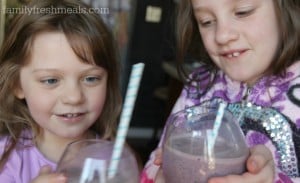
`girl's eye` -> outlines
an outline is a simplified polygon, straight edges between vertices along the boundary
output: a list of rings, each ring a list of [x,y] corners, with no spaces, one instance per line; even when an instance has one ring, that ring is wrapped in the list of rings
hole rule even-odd
[[[255,11],[253,10],[246,10],[244,11],[239,11],[235,12],[235,15],[239,17],[246,17],[250,15]]]
[[[58,81],[58,79],[50,78],[49,79],[45,79],[41,80],[41,82],[47,85],[53,85],[57,83]]]
[[[205,22],[201,22],[201,26],[206,27],[212,24],[212,21],[203,21]]]
[[[207,27],[211,26],[214,22],[214,20],[201,20],[203,21],[198,21],[200,22],[200,26],[203,27]]]
[[[89,77],[85,77],[84,80],[85,82],[89,83],[93,83],[97,82],[101,80],[101,78],[96,76],[87,76]]]

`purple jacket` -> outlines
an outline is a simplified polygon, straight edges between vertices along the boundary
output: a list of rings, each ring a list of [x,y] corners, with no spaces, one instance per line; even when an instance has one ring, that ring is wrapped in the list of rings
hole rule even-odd
[[[250,88],[244,83],[233,81],[221,71],[217,71],[213,86],[207,91],[205,91],[206,86],[213,77],[211,72],[202,67],[198,68],[191,74],[191,78],[201,81],[201,87],[200,82],[192,81],[185,85],[180,96],[177,101],[172,111],[172,114],[190,106],[206,103],[213,103],[223,101],[228,103],[227,108],[235,115],[240,117],[241,113],[243,117],[240,124],[245,134],[247,143],[249,147],[259,144],[265,144],[271,151],[275,160],[276,168],[276,173],[275,182],[278,183],[300,182],[300,89],[300,61],[288,68],[286,76],[282,78],[274,76],[261,78],[255,85]],[[159,167],[153,164],[155,155],[152,153],[149,160],[146,164],[141,176],[141,183],[153,183]],[[158,146],[160,147],[164,136],[163,132],[161,140]]]

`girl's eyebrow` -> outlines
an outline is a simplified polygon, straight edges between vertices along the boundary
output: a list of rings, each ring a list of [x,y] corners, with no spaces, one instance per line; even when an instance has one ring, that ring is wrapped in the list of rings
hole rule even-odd
[[[195,6],[197,7],[193,7],[193,11],[195,12],[206,11],[206,10],[205,6],[197,5]],[[235,4],[239,3],[244,2],[249,0],[231,0],[232,3],[237,3]]]
[[[42,72],[59,72],[59,69],[52,68],[54,69],[48,68],[36,68],[38,69],[34,69],[33,72],[33,73]],[[83,71],[82,72],[98,71],[102,71],[101,72],[105,70],[104,68],[98,67],[93,67],[91,68],[86,69]]]
[[[195,6],[197,7],[193,7],[193,11],[196,12],[201,11],[205,9],[206,8],[200,5]]]
[[[193,8],[193,12],[196,16],[197,15],[201,13],[205,13],[210,11],[206,8],[202,6],[198,6],[198,7]]]
[[[43,72],[47,71],[45,72],[50,72],[59,71],[57,69],[43,68],[36,68],[38,69],[34,69],[33,72],[34,73],[43,71]]]

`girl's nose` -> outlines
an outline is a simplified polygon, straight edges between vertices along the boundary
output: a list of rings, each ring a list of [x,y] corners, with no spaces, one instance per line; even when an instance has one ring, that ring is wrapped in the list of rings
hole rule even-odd
[[[217,43],[221,45],[227,44],[228,43],[239,38],[239,34],[238,30],[237,30],[235,25],[229,21],[221,21],[217,23],[216,33],[215,38]]]
[[[84,93],[83,89],[80,84],[73,84],[75,83],[67,85],[64,87],[64,91],[61,93],[63,93],[61,97],[62,97],[62,102],[65,104],[75,105],[83,103],[84,99]]]

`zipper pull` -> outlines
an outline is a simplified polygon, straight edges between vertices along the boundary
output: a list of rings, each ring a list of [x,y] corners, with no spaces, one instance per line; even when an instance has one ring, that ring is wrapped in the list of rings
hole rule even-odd
[[[246,91],[246,93],[244,97],[242,99],[242,104],[244,108],[247,104],[248,102],[248,97],[249,97],[251,93],[251,89],[253,88],[249,87],[248,87]]]

